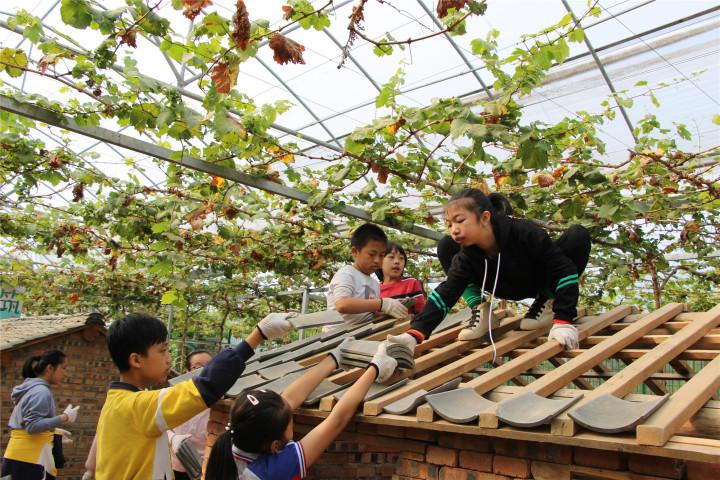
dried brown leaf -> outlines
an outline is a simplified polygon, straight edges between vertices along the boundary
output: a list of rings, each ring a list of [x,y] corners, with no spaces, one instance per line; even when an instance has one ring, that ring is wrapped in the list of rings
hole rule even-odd
[[[235,13],[232,18],[233,29],[231,36],[236,46],[242,50],[246,50],[250,37],[250,32],[251,26],[248,12],[243,0],[237,0],[237,8]]]
[[[458,10],[466,6],[469,0],[439,0],[437,6],[437,14],[439,18],[443,18],[447,15],[450,8],[454,8]]]
[[[183,0],[183,6],[184,8],[183,15],[189,19],[194,20],[203,8],[213,5],[211,0]]]
[[[210,75],[218,93],[229,93],[235,85],[237,79],[238,71],[237,65],[233,65],[226,63],[220,63],[214,67]]]
[[[306,64],[301,53],[305,50],[304,46],[290,39],[279,33],[275,33],[272,37],[269,43],[270,48],[273,50],[274,54],[273,58],[277,63],[282,65],[287,63]]]
[[[75,185],[72,190],[73,196],[73,202],[78,202],[82,200],[84,196],[84,187],[85,187],[84,183],[81,182],[76,184]]]
[[[132,29],[126,30],[122,33],[118,34],[119,39],[121,44],[124,44],[128,46],[133,48],[137,48],[136,38],[137,30],[134,28],[130,28]]]

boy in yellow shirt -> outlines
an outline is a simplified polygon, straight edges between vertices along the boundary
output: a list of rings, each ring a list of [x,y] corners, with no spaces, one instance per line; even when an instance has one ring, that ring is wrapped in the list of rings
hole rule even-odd
[[[168,332],[163,323],[150,315],[134,313],[112,323],[108,331],[107,342],[111,357],[120,371],[120,380],[111,383],[100,417],[97,429],[97,469],[94,476],[98,480],[173,480],[170,453],[166,431],[183,423],[214,404],[234,383],[244,370],[246,361],[254,354],[254,349],[265,339],[278,338],[293,329],[285,314],[271,314],[264,318],[247,338],[233,348],[222,351],[194,378],[171,387],[158,390],[144,390],[150,386],[165,382],[170,369],[170,357],[168,349]]]

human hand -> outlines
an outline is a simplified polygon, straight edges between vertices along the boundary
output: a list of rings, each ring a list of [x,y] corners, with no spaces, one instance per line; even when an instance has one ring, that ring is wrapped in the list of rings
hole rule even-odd
[[[270,340],[281,337],[292,331],[294,327],[288,319],[298,314],[296,313],[270,313],[258,323],[257,328],[262,336],[267,340]]]
[[[396,299],[390,298],[381,298],[380,311],[394,318],[404,318],[408,316],[408,308],[400,301]]]

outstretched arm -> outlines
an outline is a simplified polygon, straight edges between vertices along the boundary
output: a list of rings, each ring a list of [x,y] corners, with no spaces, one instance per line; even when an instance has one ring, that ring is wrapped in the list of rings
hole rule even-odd
[[[307,398],[314,389],[328,376],[336,369],[336,363],[332,356],[329,355],[296,380],[282,392],[282,396],[288,403],[292,410],[297,409]]]
[[[372,364],[341,398],[328,417],[304,437],[300,442],[304,450],[306,468],[313,464],[344,429],[363,400],[378,374],[378,368]]]
[[[367,370],[343,396],[327,418],[300,441],[304,453],[306,469],[313,464],[342,431],[350,420],[365,397],[372,384],[376,380],[381,383],[388,380],[397,367],[397,361],[388,355],[385,344],[381,343]]]

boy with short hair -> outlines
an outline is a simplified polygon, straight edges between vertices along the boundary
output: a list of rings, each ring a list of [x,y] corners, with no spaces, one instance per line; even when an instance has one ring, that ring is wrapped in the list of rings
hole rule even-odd
[[[351,239],[351,252],[354,260],[353,264],[345,266],[338,270],[331,280],[327,297],[327,305],[329,310],[335,310],[342,314],[347,324],[358,324],[370,320],[375,312],[382,312],[392,317],[403,318],[408,315],[408,310],[400,301],[390,298],[380,298],[380,283],[370,275],[381,267],[388,240],[382,229],[375,225],[367,223],[357,228],[353,233]]]
[[[244,370],[246,362],[263,339],[278,338],[293,329],[286,316],[276,314],[263,319],[248,337],[233,348],[222,351],[194,378],[160,390],[143,390],[151,385],[165,382],[170,369],[170,356],[168,350],[168,332],[163,323],[150,315],[134,313],[112,323],[107,333],[107,342],[111,358],[120,371],[120,381],[111,382],[97,427],[97,459],[96,480],[121,480],[171,480],[173,476],[170,460],[170,452],[166,431],[183,423],[214,404],[234,383]]]

